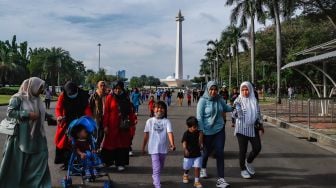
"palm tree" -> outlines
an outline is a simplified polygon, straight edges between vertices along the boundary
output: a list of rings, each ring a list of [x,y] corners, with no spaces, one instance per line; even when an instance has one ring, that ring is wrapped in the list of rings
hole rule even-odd
[[[232,46],[234,43],[233,39],[234,38],[230,37],[230,32],[227,27],[227,29],[222,32],[221,35],[220,41],[221,45],[223,48],[223,52],[225,57],[228,58],[229,62],[229,94],[231,94],[232,78]]]
[[[3,85],[9,83],[11,76],[14,76],[15,68],[17,67],[15,63],[12,60],[13,52],[11,52],[11,51],[7,44],[1,41],[0,42],[0,76],[2,84]]]
[[[294,10],[295,0],[279,0],[281,1],[275,0],[268,0],[264,2],[265,7],[267,7],[269,12],[270,17],[272,18],[276,27],[276,41],[277,71],[277,101],[280,105],[281,101],[280,96],[280,78],[281,80],[280,71],[282,58],[282,54],[281,33],[281,26],[280,17],[281,15],[288,18],[293,12]]]
[[[214,67],[214,80],[218,82],[219,80],[219,64],[220,48],[220,44],[217,39],[215,41],[211,40],[207,42],[207,46],[209,47],[209,50],[212,54],[212,58],[214,66],[213,69]]]
[[[226,5],[231,6],[236,3],[236,6],[232,9],[231,18],[231,23],[235,25],[237,24],[237,20],[239,16],[240,18],[240,25],[239,27],[243,28],[247,28],[248,19],[250,19],[250,27],[249,31],[250,35],[249,34],[251,53],[251,80],[254,84],[255,80],[255,18],[257,18],[260,22],[264,23],[264,19],[261,0],[227,0]]]
[[[209,69],[210,71],[210,79],[213,80],[214,78],[214,56],[215,58],[214,54],[214,50],[210,48],[208,48],[206,53],[205,54],[206,59],[210,67]]]
[[[201,62],[199,74],[201,75],[205,75],[206,79],[205,77],[205,80],[208,81],[207,79],[207,75],[210,75],[211,71],[211,67],[208,66],[210,66],[209,62],[207,58],[203,59],[201,59],[200,62]]]
[[[233,25],[232,25],[228,27],[228,33],[232,41],[233,41],[232,46],[233,52],[236,60],[237,76],[237,83],[236,85],[238,88],[239,84],[239,46],[240,44],[244,51],[248,50],[247,40],[246,42],[245,38],[247,37],[247,33],[243,33],[243,28],[237,27]]]

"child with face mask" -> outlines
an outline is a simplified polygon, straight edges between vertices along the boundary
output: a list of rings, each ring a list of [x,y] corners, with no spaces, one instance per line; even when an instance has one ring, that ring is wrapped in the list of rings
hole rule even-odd
[[[152,176],[153,180],[153,184],[155,188],[161,188],[160,179],[160,173],[164,166],[164,162],[168,151],[168,139],[170,145],[169,147],[173,152],[176,148],[174,142],[173,132],[171,123],[169,119],[167,119],[167,105],[162,101],[158,101],[154,107],[154,117],[147,120],[144,132],[145,132],[142,149],[143,153],[145,153],[145,148],[148,142],[148,152],[151,156],[152,162],[153,175]]]

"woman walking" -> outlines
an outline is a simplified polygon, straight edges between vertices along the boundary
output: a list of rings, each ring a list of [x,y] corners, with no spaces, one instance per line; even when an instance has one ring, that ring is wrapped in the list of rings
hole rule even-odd
[[[203,178],[207,178],[207,174],[206,169],[209,155],[214,151],[216,156],[216,162],[218,181],[217,179],[216,187],[224,188],[230,185],[225,181],[224,176],[224,155],[225,133],[225,122],[223,117],[225,114],[225,112],[231,112],[232,108],[226,104],[223,98],[218,93],[218,87],[215,81],[211,81],[207,83],[207,87],[203,95],[200,99],[197,106],[197,117],[199,125],[200,135],[204,150],[203,155],[202,167],[200,177]]]
[[[241,176],[246,179],[251,178],[251,175],[255,175],[255,171],[251,163],[252,163],[257,156],[261,150],[261,143],[259,134],[263,134],[264,130],[262,124],[262,119],[260,115],[260,109],[256,98],[255,97],[253,86],[250,82],[243,82],[240,87],[240,94],[238,98],[234,101],[234,105],[236,108],[234,112],[234,117],[236,117],[236,123],[234,133],[238,140],[239,148],[239,162],[241,170]],[[246,157],[247,150],[248,146],[248,142],[250,142],[252,146],[252,150],[247,158]]]
[[[132,107],[132,105],[124,89],[124,83],[120,81],[114,86],[112,93],[107,96],[105,104],[105,109],[103,119],[104,132],[105,134],[102,144],[102,149],[101,153],[102,159],[106,166],[110,166],[114,164],[117,166],[118,171],[122,171],[125,170],[125,166],[129,164],[129,153],[132,140],[135,133],[135,124],[137,123],[137,119]]]
[[[141,97],[140,93],[139,92],[138,88],[135,88],[132,93],[131,96],[131,100],[133,104],[135,112],[135,115],[138,115],[139,108]]]
[[[55,112],[57,119],[57,123],[58,123],[55,136],[56,153],[55,154],[55,164],[63,164],[60,169],[67,169],[68,161],[70,157],[71,145],[68,137],[66,134],[69,125],[73,120],[85,115],[92,116],[92,113],[88,101],[89,97],[88,93],[79,88],[74,82],[69,81],[65,84],[64,88],[64,92],[60,95],[56,104]]]
[[[4,153],[0,168],[0,187],[14,187],[37,188],[35,187],[43,188],[47,188],[51,187],[51,181],[48,163],[48,151],[45,131],[43,126],[45,115],[45,107],[40,98],[40,94],[44,92],[44,86],[45,82],[39,78],[33,77],[23,82],[18,93],[12,96],[9,103],[7,111],[7,116],[18,120],[19,124],[17,126],[16,135],[8,136],[4,149]]]

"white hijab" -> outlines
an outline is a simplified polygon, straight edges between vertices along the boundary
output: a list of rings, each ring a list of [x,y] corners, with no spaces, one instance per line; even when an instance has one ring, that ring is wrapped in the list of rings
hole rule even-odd
[[[242,105],[242,109],[245,113],[245,120],[244,124],[247,125],[254,125],[254,124],[258,117],[257,116],[257,101],[254,93],[254,89],[251,83],[247,81],[246,81],[242,83],[240,87],[240,93],[239,97],[241,102],[242,102],[241,107]],[[248,88],[249,92],[249,96],[247,97],[242,96],[242,90],[243,86],[245,86]]]
[[[44,124],[45,114],[45,107],[41,101],[39,94],[40,87],[44,87],[45,81],[39,78],[35,77],[31,77],[31,78],[24,81],[21,86],[18,93],[22,100],[22,109],[26,110],[29,112],[34,112],[39,114],[39,120],[29,120],[30,132],[31,137],[33,137],[36,129],[38,128],[40,132],[43,137],[45,136],[45,132],[43,124]]]

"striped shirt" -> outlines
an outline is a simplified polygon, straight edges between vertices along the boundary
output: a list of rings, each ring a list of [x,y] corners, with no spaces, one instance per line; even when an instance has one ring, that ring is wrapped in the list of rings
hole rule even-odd
[[[236,108],[232,113],[232,117],[236,119],[235,123],[235,127],[234,134],[235,136],[237,133],[250,137],[255,137],[255,122],[252,122],[244,123],[245,121],[246,111],[248,109],[243,108],[241,104],[242,104],[241,98],[239,96],[234,102],[234,106],[236,106],[236,104],[240,104],[241,108],[242,109],[237,110]],[[257,105],[257,122],[258,120],[261,124],[262,122],[261,114],[260,112],[260,108],[258,104]]]

